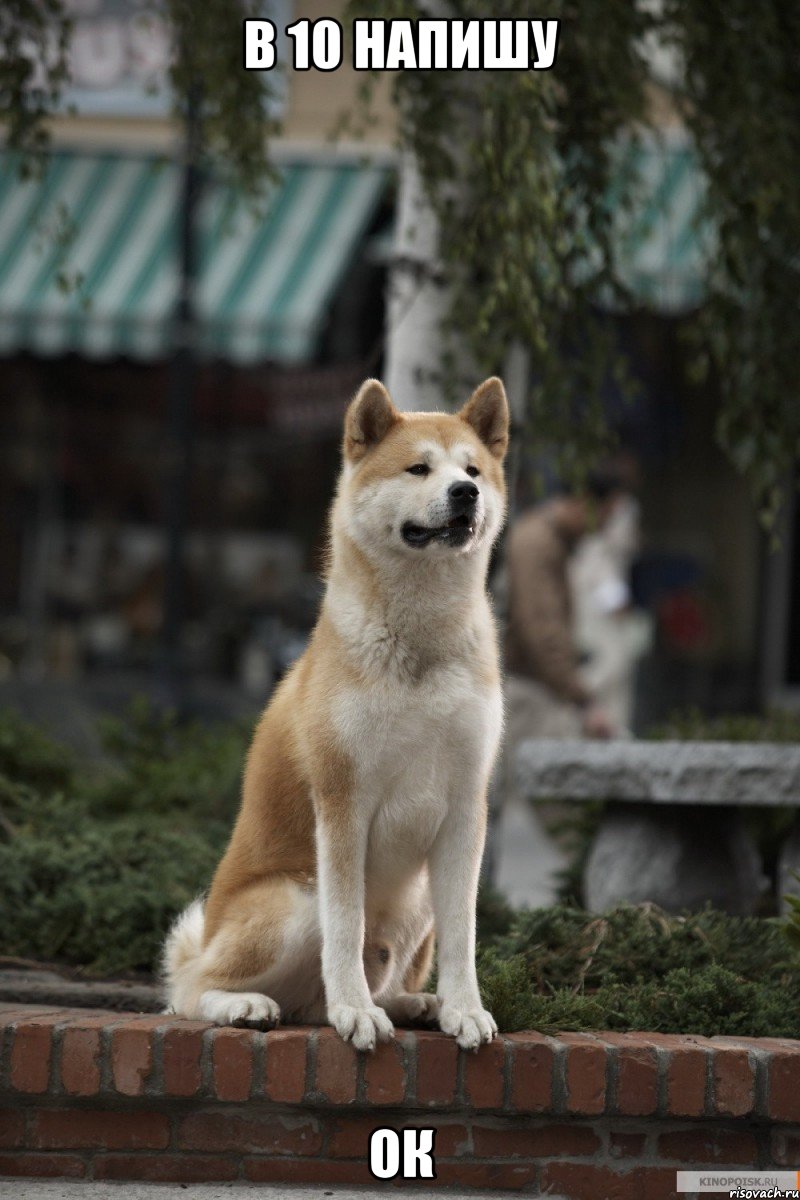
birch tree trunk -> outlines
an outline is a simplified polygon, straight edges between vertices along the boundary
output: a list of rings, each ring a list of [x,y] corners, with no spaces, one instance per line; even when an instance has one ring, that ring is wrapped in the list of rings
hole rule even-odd
[[[413,152],[406,150],[401,161],[397,223],[388,283],[387,312],[388,325],[386,359],[384,374],[386,385],[397,406],[406,410],[427,411],[444,408],[442,389],[439,380],[441,368],[441,321],[448,308],[449,296],[439,255],[439,228],[438,219],[426,196]]]

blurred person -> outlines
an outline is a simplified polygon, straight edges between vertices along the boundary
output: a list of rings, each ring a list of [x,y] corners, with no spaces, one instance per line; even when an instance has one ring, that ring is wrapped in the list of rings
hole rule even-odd
[[[616,725],[581,674],[575,638],[572,590],[569,572],[570,560],[583,539],[593,530],[605,526],[625,488],[616,472],[592,474],[585,495],[562,493],[523,513],[510,529],[507,543],[505,580],[508,623],[505,645],[505,729],[502,753],[492,790],[486,874],[514,906],[536,907],[556,902],[558,873],[566,866],[566,856],[539,813],[526,804],[515,780],[515,758],[520,743],[527,738],[610,738],[617,733]]]
[[[618,728],[581,672],[575,636],[573,596],[569,562],[588,533],[604,529],[625,491],[619,472],[609,469],[591,474],[585,494],[562,493],[522,514],[510,531],[507,552],[508,626],[505,646],[507,723],[506,744],[511,747],[522,737],[612,737]]]

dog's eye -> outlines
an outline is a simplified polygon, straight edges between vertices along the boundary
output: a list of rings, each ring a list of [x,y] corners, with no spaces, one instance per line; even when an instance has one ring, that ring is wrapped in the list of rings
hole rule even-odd
[[[422,476],[427,476],[430,472],[430,467],[424,463],[418,463],[406,468],[407,472],[413,475]]]
[[[480,475],[480,471],[475,465],[470,465],[465,468],[467,473],[470,477],[474,478]]]

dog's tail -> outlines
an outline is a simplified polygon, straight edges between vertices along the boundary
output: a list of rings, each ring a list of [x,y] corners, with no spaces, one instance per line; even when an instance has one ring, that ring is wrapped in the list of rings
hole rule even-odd
[[[167,935],[162,956],[161,973],[168,1011],[178,1012],[183,1015],[193,1015],[185,1010],[192,1005],[187,1003],[187,992],[193,991],[192,985],[203,949],[204,921],[204,900],[196,899],[175,920]]]

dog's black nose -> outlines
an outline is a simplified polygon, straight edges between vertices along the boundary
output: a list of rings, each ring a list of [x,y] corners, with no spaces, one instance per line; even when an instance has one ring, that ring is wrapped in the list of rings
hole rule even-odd
[[[475,505],[479,494],[479,488],[472,482],[468,480],[466,481],[461,481],[451,484],[448,490],[448,494],[452,507],[462,511],[468,510]]]

